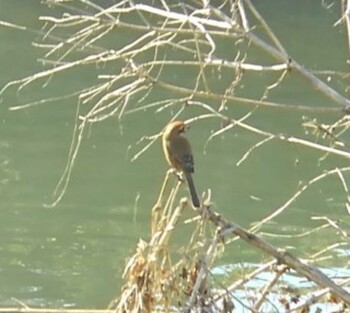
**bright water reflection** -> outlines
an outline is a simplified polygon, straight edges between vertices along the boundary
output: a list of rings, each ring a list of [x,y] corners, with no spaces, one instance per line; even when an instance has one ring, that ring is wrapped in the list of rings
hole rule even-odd
[[[300,307],[304,302],[310,301],[309,308],[311,312],[319,312],[319,310],[326,312],[331,312],[339,310],[343,307],[341,303],[333,303],[327,300],[326,293],[314,290],[314,284],[293,272],[286,271],[280,278],[278,283],[272,286],[270,291],[267,296],[268,301],[265,301],[260,310],[262,312],[284,312],[288,304],[291,311],[298,306]],[[248,282],[233,290],[230,290],[235,307],[238,312],[251,312],[252,303],[261,297],[261,291],[276,277],[276,272],[266,270],[261,272]],[[243,263],[245,264],[221,266],[213,269],[213,273],[225,281],[225,276],[232,276],[232,272],[241,273],[246,271],[251,272],[260,268],[261,264],[255,264]],[[335,280],[341,281],[346,277],[350,277],[350,270],[343,268],[321,268],[322,273]],[[299,294],[301,289],[305,295]],[[240,274],[237,279],[241,279]],[[309,300],[314,298],[314,302]],[[324,296],[320,297],[321,293]],[[294,298],[290,297],[292,294]]]

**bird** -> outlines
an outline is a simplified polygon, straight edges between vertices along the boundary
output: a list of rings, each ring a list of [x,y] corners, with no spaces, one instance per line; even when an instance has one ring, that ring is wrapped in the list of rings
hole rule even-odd
[[[194,172],[194,160],[190,144],[188,140],[185,136],[185,133],[188,127],[183,121],[176,120],[171,122],[165,127],[162,138],[162,144],[165,157],[169,165],[178,172],[182,172],[186,179],[188,185],[193,206],[197,208],[200,208],[200,203],[195,187],[192,176]]]

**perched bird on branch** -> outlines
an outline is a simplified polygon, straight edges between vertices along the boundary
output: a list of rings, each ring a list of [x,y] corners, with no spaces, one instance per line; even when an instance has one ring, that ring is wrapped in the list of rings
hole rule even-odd
[[[185,132],[188,127],[184,122],[180,121],[174,121],[167,125],[164,131],[162,139],[162,143],[165,157],[170,166],[171,166],[177,171],[183,173],[187,181],[191,197],[192,203],[194,207],[198,208],[200,207],[200,203],[194,184],[192,177],[192,173],[194,173],[194,162],[190,144],[188,140],[185,136]]]

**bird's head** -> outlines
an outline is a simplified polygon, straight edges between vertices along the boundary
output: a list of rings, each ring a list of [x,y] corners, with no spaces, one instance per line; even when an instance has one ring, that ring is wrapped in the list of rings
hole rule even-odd
[[[174,121],[170,123],[169,123],[165,129],[165,133],[172,134],[184,135],[186,131],[189,127],[190,126],[186,124],[182,121],[180,121],[176,120],[178,121]]]

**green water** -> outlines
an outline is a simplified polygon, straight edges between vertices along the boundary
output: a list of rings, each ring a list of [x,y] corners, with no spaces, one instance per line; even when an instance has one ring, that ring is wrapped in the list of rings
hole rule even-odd
[[[132,253],[139,237],[148,238],[151,211],[167,167],[157,142],[137,162],[130,162],[131,156],[140,149],[135,144],[144,134],[152,135],[158,132],[171,117],[171,112],[153,115],[153,112],[130,115],[123,120],[122,129],[117,120],[111,119],[92,128],[82,145],[67,191],[62,201],[54,208],[47,208],[46,204],[51,203],[53,193],[66,165],[74,124],[76,100],[68,100],[42,105],[27,110],[9,111],[9,107],[52,96],[51,88],[41,88],[42,81],[17,93],[15,88],[5,91],[0,108],[0,260],[0,305],[10,305],[12,296],[29,305],[95,307],[104,307],[118,292],[125,260]],[[236,163],[257,140],[257,136],[237,128],[210,142],[204,154],[204,145],[212,129],[218,129],[220,125],[217,121],[194,122],[188,135],[196,155],[196,182],[198,191],[211,190],[218,210],[227,217],[247,227],[275,210],[296,191],[300,181],[306,181],[328,168],[347,166],[347,160],[332,157],[319,165],[317,161],[323,154],[302,147],[273,141],[259,149],[237,168]],[[344,61],[347,52],[345,30],[331,26],[338,18],[338,8],[324,9],[319,1],[305,3],[301,1],[256,1],[259,9],[294,59],[310,68],[346,71]],[[310,217],[324,215],[349,221],[344,205],[345,196],[338,179],[332,177],[313,187],[306,193],[266,230],[275,233],[292,233],[317,227],[321,222],[312,221]],[[21,78],[42,69],[36,61],[42,54],[40,50],[30,44],[41,37],[35,32],[24,32],[0,26],[1,87],[12,80]],[[52,10],[34,0],[27,1],[1,0],[0,5],[0,20],[24,25],[38,31],[42,25],[37,19],[40,14],[52,14]],[[300,126],[303,115],[314,116],[310,113],[291,111],[287,114],[272,110],[257,111],[251,120],[254,124],[274,132],[304,134]],[[298,78],[289,77],[285,87],[271,93],[269,100],[303,105],[308,103],[330,106],[328,99],[321,97]],[[308,252],[315,252],[333,241],[331,236],[317,236],[306,239],[269,239],[282,246],[295,246]],[[55,82],[61,91],[77,88],[96,74],[90,71],[82,75],[75,74]],[[239,254],[227,256],[228,262],[255,262],[261,259],[244,246]],[[318,113],[317,117],[326,122],[335,121],[341,113]],[[259,93],[248,80],[241,95]],[[245,111],[237,108],[238,118]],[[191,110],[186,117],[197,112]],[[335,84],[340,91],[343,87]]]

